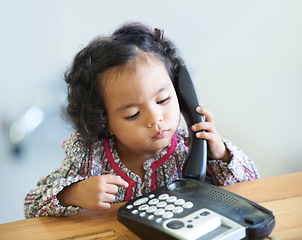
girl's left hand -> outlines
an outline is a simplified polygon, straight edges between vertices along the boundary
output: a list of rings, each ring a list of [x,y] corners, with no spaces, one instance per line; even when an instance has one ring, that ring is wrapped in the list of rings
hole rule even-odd
[[[227,163],[229,163],[231,159],[230,153],[229,152],[226,148],[221,138],[214,125],[214,115],[207,109],[203,107],[197,107],[196,110],[198,113],[204,115],[205,119],[205,122],[200,122],[193,125],[192,128],[193,131],[196,132],[196,137],[199,138],[207,140],[208,150],[208,159],[214,159],[221,160]],[[201,130],[203,130],[206,132],[201,132]]]

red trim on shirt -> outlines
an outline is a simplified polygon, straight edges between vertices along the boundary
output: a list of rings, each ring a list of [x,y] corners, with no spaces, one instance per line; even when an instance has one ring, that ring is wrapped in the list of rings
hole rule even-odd
[[[167,161],[174,151],[176,147],[177,143],[177,135],[175,134],[172,139],[170,147],[166,154],[163,156],[157,161],[151,164],[152,173],[151,174],[151,191],[156,189],[156,181],[155,170],[165,163]]]
[[[129,177],[118,165],[115,161],[112,155],[112,154],[109,141],[108,139],[103,139],[104,143],[104,147],[106,156],[110,165],[115,172],[123,179],[129,183],[129,185],[126,192],[125,201],[128,201],[132,199],[133,191],[133,189],[135,185],[136,184],[134,180]]]

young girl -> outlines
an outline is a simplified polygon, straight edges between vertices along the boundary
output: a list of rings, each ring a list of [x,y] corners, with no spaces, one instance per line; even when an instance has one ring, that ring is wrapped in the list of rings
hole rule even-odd
[[[68,85],[68,103],[67,112],[76,129],[68,140],[62,143],[66,153],[66,157],[61,166],[39,181],[36,187],[28,193],[25,199],[25,216],[29,218],[49,215],[64,216],[75,214],[81,209],[100,210],[109,209],[111,203],[126,201],[153,190],[181,177],[182,169],[188,150],[183,141],[187,131],[179,127],[180,119],[180,110],[173,83],[177,79],[178,69],[184,63],[177,55],[174,45],[163,36],[163,31],[157,29],[153,30],[141,23],[132,23],[123,26],[109,36],[101,36],[92,41],[76,55],[71,70],[66,73],[65,78]],[[255,164],[243,152],[226,140],[221,138],[215,128],[213,114],[207,109],[199,107],[195,110],[206,117],[206,122],[195,123],[191,129],[196,132],[196,137],[206,139],[208,143],[208,162],[206,181],[219,186],[259,178]]]

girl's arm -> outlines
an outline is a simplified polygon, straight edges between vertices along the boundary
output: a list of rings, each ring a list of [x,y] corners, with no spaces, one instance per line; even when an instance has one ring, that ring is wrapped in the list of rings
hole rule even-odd
[[[66,206],[79,206],[82,208],[92,210],[106,210],[111,207],[111,203],[115,201],[115,195],[118,191],[118,186],[121,186],[127,188],[129,184],[119,176],[108,174],[104,175],[95,176],[71,185],[62,190],[57,196],[59,200],[61,205]]]
[[[76,214],[81,208],[72,206],[66,207],[62,206],[57,198],[57,194],[66,187],[74,183],[85,179],[84,177],[77,175],[70,176],[66,178],[62,176],[60,170],[58,169],[51,172],[50,174],[38,181],[37,186],[28,193],[25,198],[24,203],[24,209],[25,217],[28,218],[46,216],[67,216]]]
[[[256,179],[260,178],[257,167],[253,161],[241,150],[236,146],[226,139],[222,139],[224,144],[230,153],[231,159],[229,163],[224,162],[221,160],[208,160],[206,181],[213,184],[218,185],[228,185],[233,184],[237,182],[247,181]]]
[[[66,216],[75,214],[82,208],[71,206],[65,207],[61,205],[57,197],[58,193],[66,187],[70,186],[74,183],[81,181],[87,178],[89,173],[88,169],[90,169],[85,166],[88,164],[83,164],[85,161],[85,156],[81,156],[77,151],[81,145],[77,138],[76,134],[74,133],[69,140],[63,143],[66,153],[66,157],[62,164],[60,168],[53,171],[48,175],[40,180],[37,184],[35,188],[28,192],[25,198],[24,207],[25,217],[27,218],[45,216],[49,215],[58,216]]]
[[[110,204],[115,200],[115,195],[118,190],[118,186],[128,188],[128,183],[118,176],[110,174],[106,174],[97,176],[92,176],[92,172],[93,162],[95,157],[100,157],[95,150],[96,145],[86,146],[75,132],[69,140],[62,144],[66,152],[66,157],[61,167],[39,181],[36,187],[28,193],[25,199],[25,215],[27,218],[51,215],[56,216],[66,216],[75,214],[83,208],[93,210],[105,210],[110,208]]]
[[[192,126],[192,130],[196,132],[196,137],[206,139],[208,146],[208,160],[207,175],[206,179],[207,181],[216,185],[225,185],[232,184],[236,182],[251,180],[259,178],[258,170],[253,161],[237,147],[230,142],[226,140],[221,138],[214,125],[214,116],[209,110],[202,107],[197,107],[196,111],[201,114],[205,116],[206,121],[195,124]],[[205,132],[200,132],[201,130],[205,130]]]

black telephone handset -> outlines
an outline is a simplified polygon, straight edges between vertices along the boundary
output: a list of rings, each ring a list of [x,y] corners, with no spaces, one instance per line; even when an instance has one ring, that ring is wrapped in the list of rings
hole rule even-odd
[[[197,139],[191,128],[194,123],[203,122],[205,121],[204,117],[196,112],[196,107],[200,105],[193,83],[185,66],[181,66],[179,70],[177,82],[176,80],[175,84],[175,88],[178,98],[182,114],[188,126],[190,141],[189,151],[187,157],[183,170],[182,174],[184,178],[191,178],[199,180],[203,180],[205,179],[207,163],[207,144],[206,140],[202,139]]]
[[[123,206],[118,209],[118,220],[136,234],[143,239],[154,239],[161,240],[178,239],[191,240],[230,239],[234,240],[239,239],[259,239],[266,238],[271,232],[275,225],[275,217],[271,211],[249,200],[238,195],[213,185],[204,182],[206,173],[207,155],[207,145],[205,140],[196,138],[194,133],[191,130],[191,126],[195,123],[204,121],[203,116],[197,113],[195,109],[199,104],[198,98],[194,88],[193,84],[185,66],[181,66],[179,71],[178,78],[174,85],[177,93],[182,113],[188,125],[188,129],[190,133],[190,142],[189,151],[183,169],[183,177],[132,200],[129,201]]]

